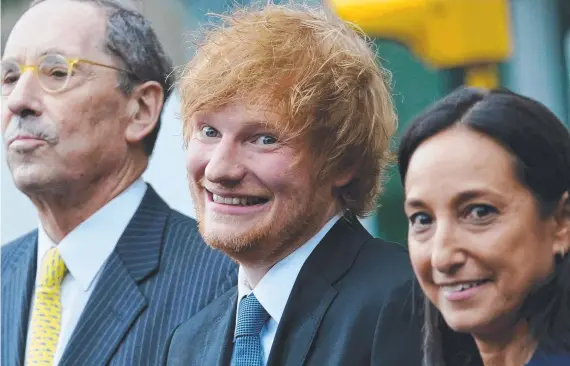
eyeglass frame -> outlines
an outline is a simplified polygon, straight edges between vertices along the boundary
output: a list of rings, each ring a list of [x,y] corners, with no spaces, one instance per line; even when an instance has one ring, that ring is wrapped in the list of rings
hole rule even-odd
[[[27,71],[32,71],[35,75],[42,89],[43,90],[49,93],[62,93],[67,87],[73,70],[76,64],[83,63],[115,70],[118,71],[124,72],[136,78],[138,77],[131,71],[118,67],[97,62],[81,58],[70,58],[58,53],[49,53],[38,58],[35,64],[27,65],[29,64],[22,64],[13,60],[8,61],[18,66],[21,76]],[[51,90],[46,88],[41,81],[38,75],[39,66],[44,59],[50,56],[57,56],[62,58],[66,62],[68,67],[66,80],[61,88],[56,90]],[[6,61],[2,61],[3,64]]]

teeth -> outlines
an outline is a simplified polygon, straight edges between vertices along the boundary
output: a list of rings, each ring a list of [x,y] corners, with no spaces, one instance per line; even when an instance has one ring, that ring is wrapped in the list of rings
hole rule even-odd
[[[454,292],[458,292],[462,290],[462,285],[458,285],[456,286],[445,286],[443,287],[444,291],[450,293]]]
[[[458,285],[450,286],[443,286],[444,291],[449,293],[456,292],[460,292],[465,290],[471,288],[481,285],[484,281],[474,281],[476,282],[467,283],[463,283]]]
[[[216,194],[213,194],[213,201],[217,203],[220,203],[230,205],[248,206],[253,205],[260,203],[262,199],[254,197],[223,197]]]

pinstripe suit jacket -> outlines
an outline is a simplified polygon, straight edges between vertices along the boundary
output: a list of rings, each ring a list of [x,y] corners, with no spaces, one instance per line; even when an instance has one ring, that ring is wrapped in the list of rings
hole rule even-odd
[[[132,366],[159,365],[165,360],[167,339],[177,326],[234,285],[237,279],[237,267],[222,254],[209,248],[201,239],[197,231],[195,221],[171,209],[149,186],[140,206],[117,244],[116,248],[109,258],[63,354],[60,365],[98,366],[103,365]],[[30,307],[35,282],[37,247],[37,229],[2,248],[1,269],[2,294],[1,337],[1,366],[23,366]]]

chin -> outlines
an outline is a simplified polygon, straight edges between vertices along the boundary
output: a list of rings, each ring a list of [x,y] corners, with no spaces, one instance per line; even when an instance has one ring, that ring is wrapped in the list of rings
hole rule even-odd
[[[254,228],[246,228],[240,227],[231,223],[214,223],[201,221],[199,224],[199,231],[207,244],[213,248],[221,251],[233,258],[239,257],[249,253],[259,251],[261,244],[267,240],[267,231]]]
[[[453,331],[463,333],[471,333],[476,329],[477,329],[479,324],[470,320],[471,319],[451,320],[451,321],[446,319],[447,324]]]
[[[17,169],[12,171],[13,180],[16,187],[21,191],[25,193],[30,192],[37,192],[49,190],[48,186],[49,187],[54,185],[53,179],[39,172],[27,171],[21,171],[24,169]]]
[[[475,310],[463,311],[457,311],[452,314],[447,314],[443,316],[446,323],[453,331],[461,333],[485,333],[491,326],[492,317],[484,312],[473,309]]]

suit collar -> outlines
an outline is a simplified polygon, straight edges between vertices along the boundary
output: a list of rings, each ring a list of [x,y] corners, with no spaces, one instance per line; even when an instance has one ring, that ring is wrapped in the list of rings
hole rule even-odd
[[[84,364],[107,364],[131,326],[148,305],[148,301],[139,288],[139,283],[158,270],[164,230],[170,211],[169,207],[149,185],[141,204],[118,242],[115,250],[111,255],[71,337],[61,359],[61,364],[73,364],[80,361]]]
[[[36,270],[37,236],[37,231],[35,231],[25,237],[18,243],[14,253],[10,257],[11,263],[8,263],[8,271],[3,275],[2,282],[2,326],[3,330],[2,335],[3,339],[2,344],[2,356],[10,365],[24,365],[24,359],[30,310],[35,281]]]
[[[126,270],[135,281],[139,282],[158,269],[164,231],[168,217],[170,213],[170,207],[161,199],[153,188],[149,185],[140,206],[117,244],[116,251],[120,258]]]
[[[31,254],[32,255],[36,256],[37,252],[37,247],[38,233],[37,229],[31,232],[23,237],[19,239],[17,239],[18,243],[16,248],[14,249],[14,253],[10,256],[9,261],[6,265],[8,266],[9,271],[20,271],[22,268],[22,264],[27,262]]]
[[[148,188],[140,177],[128,187],[100,208],[66,235],[57,245],[60,254],[63,259],[68,270],[68,274],[73,277],[74,281],[85,291],[89,290],[109,257],[116,247],[118,242],[140,205]],[[42,257],[48,250],[56,245],[47,234],[40,221],[38,229],[38,266],[41,266]]]
[[[274,321],[279,324],[292,289],[302,267],[313,251],[323,240],[326,235],[337,222],[341,219],[341,215],[335,215],[311,238],[305,243],[273,266],[263,277],[255,287],[253,291],[258,300]],[[252,292],[242,267],[240,267],[238,274],[238,301]],[[274,291],[277,287],[280,291]]]
[[[211,305],[215,308],[210,310],[212,314],[220,314],[222,315],[213,320],[204,340],[203,353],[199,365],[226,366],[230,364],[233,350],[233,337],[236,317],[237,287],[233,287]]]
[[[356,219],[350,220],[343,218],[336,223],[306,261],[296,281],[288,301],[281,321],[278,327],[268,361],[268,366],[296,366],[304,364],[321,322],[327,310],[337,294],[334,284],[352,267],[357,255],[364,243],[373,238]]]
[[[356,218],[350,218],[342,217],[335,225],[324,238],[321,244],[315,250],[309,258],[304,268],[311,268],[318,272],[328,283],[333,284],[339,280],[351,267],[357,255],[364,243],[372,239],[372,237]]]

